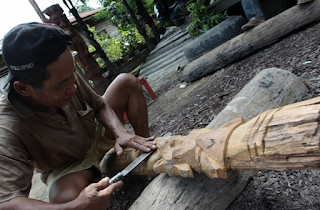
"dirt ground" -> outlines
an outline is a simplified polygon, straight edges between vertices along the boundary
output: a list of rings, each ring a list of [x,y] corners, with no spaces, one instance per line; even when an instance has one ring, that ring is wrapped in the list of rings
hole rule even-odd
[[[320,95],[320,23],[318,22],[304,27],[282,38],[277,42],[225,67],[214,74],[201,79],[182,88],[184,84],[178,80],[180,72],[177,72],[157,94],[157,100],[148,107],[150,129],[152,136],[161,136],[170,131],[175,135],[187,135],[192,129],[203,128],[208,124],[257,73],[266,68],[277,67],[292,72],[303,80],[309,89],[303,100],[309,99]],[[229,206],[228,210],[251,209],[265,210],[270,209],[320,209],[320,170],[290,171],[279,172],[262,170],[256,173],[238,198]],[[128,209],[152,178],[129,175],[124,181],[126,185],[116,194],[122,209]]]

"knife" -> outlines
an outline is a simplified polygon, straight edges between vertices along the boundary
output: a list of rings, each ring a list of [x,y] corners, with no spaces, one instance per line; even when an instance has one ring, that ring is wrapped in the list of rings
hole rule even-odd
[[[109,184],[110,185],[118,181],[119,181],[136,167],[151,154],[153,153],[153,150],[147,153],[143,153],[136,159],[131,163],[124,169],[120,172],[118,173],[110,179]],[[163,136],[163,137],[167,137],[171,135],[173,133],[169,132],[168,133]]]

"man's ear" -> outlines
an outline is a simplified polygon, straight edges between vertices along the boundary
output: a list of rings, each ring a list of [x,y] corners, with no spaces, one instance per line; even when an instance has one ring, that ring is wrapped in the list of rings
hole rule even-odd
[[[13,84],[13,86],[16,92],[23,96],[28,97],[32,95],[32,92],[34,92],[34,89],[29,85],[23,82],[19,81],[15,81]]]

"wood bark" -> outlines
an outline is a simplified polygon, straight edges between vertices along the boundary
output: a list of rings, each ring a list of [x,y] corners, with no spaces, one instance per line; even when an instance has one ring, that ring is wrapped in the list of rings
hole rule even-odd
[[[206,75],[211,74],[219,69],[232,62],[261,48],[274,42],[279,38],[309,23],[320,20],[320,1],[313,1],[310,3],[301,5],[297,5],[277,15],[254,28],[241,34],[216,48],[192,62],[185,67],[182,78],[184,81],[191,82],[196,80]]]
[[[241,192],[255,171],[249,170],[245,171],[232,170],[228,171],[226,180],[218,179],[210,179],[204,174],[195,174],[194,179],[186,179],[179,177],[170,177],[166,174],[160,174],[147,186],[140,196],[131,207],[130,210],[141,209],[192,209],[196,210],[217,209],[226,209],[230,204]],[[254,97],[250,99],[251,88],[255,85],[250,82],[230,103],[234,103],[244,97],[248,103],[253,102],[256,104],[254,109],[250,106],[239,106],[232,113],[228,112],[222,112],[217,116],[224,115],[226,119],[218,117],[209,124],[207,128],[214,129],[229,121],[228,113],[234,118],[242,116],[246,121],[250,110],[255,116],[266,110],[290,104],[300,100],[307,90],[304,84],[297,77],[290,73],[287,75],[287,71],[276,69],[268,69],[261,72],[256,76],[260,79],[252,80],[256,85],[255,92],[266,91],[258,100]],[[293,79],[284,80],[276,76],[271,84],[263,86],[258,84],[264,83],[264,79],[271,77],[267,75],[274,74],[280,75],[282,72],[287,78],[292,77]],[[276,100],[266,89],[272,89],[273,86],[281,86],[281,93],[277,96],[283,98],[283,100]],[[267,106],[264,104],[270,104]]]

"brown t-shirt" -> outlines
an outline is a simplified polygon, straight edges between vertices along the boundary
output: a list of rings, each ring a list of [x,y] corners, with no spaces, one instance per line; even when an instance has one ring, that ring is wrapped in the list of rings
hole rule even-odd
[[[31,181],[34,169],[40,172],[46,172],[64,164],[69,161],[75,159],[83,159],[87,150],[89,149],[94,136],[95,124],[95,111],[98,110],[103,103],[102,97],[96,94],[88,84],[78,75],[76,75],[77,91],[66,106],[62,108],[65,116],[57,114],[51,114],[42,112],[38,112],[18,101],[14,95],[10,96],[10,101],[16,106],[12,107],[8,100],[3,95],[0,99],[0,202],[4,202],[13,198],[22,196],[27,197],[31,187]]]

